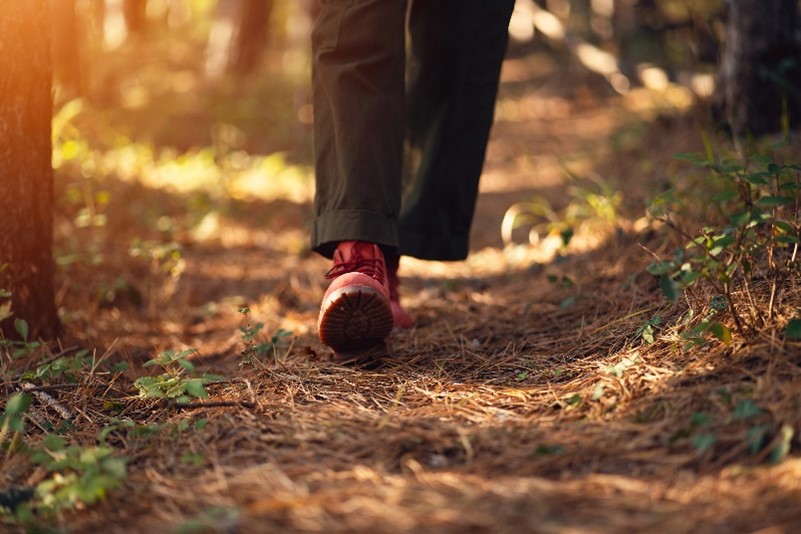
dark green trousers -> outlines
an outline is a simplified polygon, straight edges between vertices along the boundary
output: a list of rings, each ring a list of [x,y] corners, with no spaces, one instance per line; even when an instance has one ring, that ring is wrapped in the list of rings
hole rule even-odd
[[[456,260],[467,257],[470,228],[497,94],[500,69],[507,43],[507,28],[515,0],[320,0],[320,10],[312,34],[316,194],[311,236],[313,250],[330,257],[338,241],[361,240],[377,243],[388,251],[425,259]]]

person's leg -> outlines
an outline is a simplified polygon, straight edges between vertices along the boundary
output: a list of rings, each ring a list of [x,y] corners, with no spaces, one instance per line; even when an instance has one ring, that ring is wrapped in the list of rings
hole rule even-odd
[[[508,25],[515,0],[414,0],[410,9],[409,29],[411,44],[407,68],[406,133],[402,207],[399,218],[399,253],[425,259],[442,260],[463,260],[468,254],[469,231],[473,216],[481,171],[493,116],[501,65],[508,40]]]
[[[393,319],[384,253],[397,249],[397,218],[400,206],[401,176],[404,129],[403,121],[406,0],[320,0],[320,9],[312,34],[313,62],[313,87],[316,185],[315,212],[311,236],[313,249],[335,261],[327,276],[332,281],[323,298],[318,323],[319,338],[341,358],[360,357],[376,352],[386,352]]]
[[[377,243],[386,251],[398,247],[396,222],[400,207],[404,122],[405,18],[407,0],[320,0],[320,10],[312,32],[316,191],[315,202],[315,217],[312,224],[311,239],[314,250],[328,257],[332,256],[338,242],[356,240]]]

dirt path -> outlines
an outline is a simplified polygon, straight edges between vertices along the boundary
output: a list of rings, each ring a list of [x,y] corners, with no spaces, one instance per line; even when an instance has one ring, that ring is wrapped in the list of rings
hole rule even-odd
[[[118,346],[167,348],[198,347],[207,364],[235,381],[209,386],[212,400],[247,403],[192,410],[153,410],[155,404],[130,398],[124,413],[141,425],[205,421],[202,429],[158,432],[145,438],[121,431],[110,434],[110,441],[130,456],[125,491],[112,493],[102,505],[69,516],[64,526],[79,531],[341,532],[730,532],[734,531],[793,532],[801,525],[801,461],[793,456],[773,468],[748,452],[747,432],[757,423],[731,418],[739,399],[749,398],[765,409],[769,437],[783,424],[798,424],[795,367],[767,344],[747,350],[678,350],[676,333],[665,330],[654,345],[645,344],[637,329],[657,313],[668,323],[680,312],[665,304],[653,279],[642,271],[651,258],[637,245],[669,246],[640,222],[646,193],[663,179],[672,153],[697,147],[697,126],[664,103],[661,115],[646,95],[618,98],[587,74],[563,72],[537,55],[508,62],[468,262],[453,264],[404,262],[402,295],[419,324],[414,330],[394,335],[395,357],[374,369],[333,364],[313,332],[327,262],[303,252],[308,204],[281,201],[241,204],[223,235],[184,248],[185,270],[176,288],[155,287],[159,304],[152,316],[102,312],[87,326],[86,337],[117,339]],[[552,240],[502,251],[500,228],[507,207],[541,195],[558,210],[577,200],[574,190],[598,193],[606,183],[624,193],[616,227],[589,216],[564,256],[556,259]],[[279,328],[293,332],[266,357],[242,368],[241,303],[250,306],[250,324],[263,321],[266,337]],[[716,444],[704,449],[697,447],[697,413],[709,414]],[[135,363],[153,355],[131,349],[125,356]],[[89,404],[85,421],[99,420],[102,409]],[[74,310],[80,305],[68,296],[64,306]],[[565,183],[566,170],[580,179]]]

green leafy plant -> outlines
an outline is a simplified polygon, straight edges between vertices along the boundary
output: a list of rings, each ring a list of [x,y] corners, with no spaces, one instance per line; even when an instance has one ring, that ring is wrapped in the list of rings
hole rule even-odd
[[[6,302],[0,303],[0,322],[12,316],[11,308],[11,304],[10,300]],[[9,292],[0,288],[0,299],[4,299],[9,298],[13,295]]]
[[[719,398],[716,404],[726,406],[726,410],[715,415],[705,411],[698,411],[693,413],[687,426],[678,430],[670,439],[671,443],[687,439],[691,447],[700,455],[712,450],[720,443],[731,442],[732,437],[739,436],[752,457],[777,463],[784,459],[790,450],[794,433],[792,426],[785,424],[777,426],[771,423],[770,413],[759,406],[753,399],[746,397],[735,401],[731,393],[723,387],[715,392]]]
[[[38,350],[43,346],[41,342],[33,340],[29,340],[29,324],[24,320],[17,317],[14,321],[14,328],[21,340],[14,340],[0,337],[0,347],[6,348],[10,353],[13,358],[20,358],[29,356]]]
[[[155,358],[145,363],[145,367],[160,366],[165,372],[160,375],[141,377],[134,382],[134,386],[138,389],[140,396],[144,398],[170,399],[180,403],[189,402],[191,398],[209,398],[205,386],[210,382],[221,379],[220,376],[205,373],[198,375],[194,364],[186,358],[197,353],[197,349],[187,349],[182,351],[169,350],[162,352]]]
[[[25,427],[23,417],[24,412],[27,410],[31,403],[31,398],[25,394],[14,394],[7,400],[3,414],[0,417],[0,446],[5,447],[9,453],[11,449],[11,444],[5,445],[6,437],[10,434],[20,433],[24,432]]]
[[[35,517],[34,512],[40,514],[75,507],[78,503],[93,504],[105,497],[108,491],[119,487],[126,476],[126,458],[114,456],[114,450],[108,447],[85,447],[77,445],[66,446],[66,438],[55,434],[46,435],[40,447],[30,447],[20,440],[6,442],[7,435],[22,436],[25,430],[24,415],[31,403],[31,398],[25,394],[15,394],[8,399],[4,412],[0,418],[0,443],[5,450],[5,460],[12,454],[20,453],[26,455],[32,463],[39,465],[48,475],[31,490],[19,490],[13,503],[0,504],[0,517],[10,518],[14,522],[31,522]]]
[[[35,370],[26,372],[21,375],[21,378],[29,380],[39,380],[45,382],[64,379],[69,382],[77,382],[83,373],[90,369],[92,364],[92,358],[89,358],[89,349],[81,349],[71,356],[63,356],[39,365]]]
[[[113,418],[110,423],[103,428],[99,433],[98,440],[102,446],[106,446],[110,440],[110,436],[117,434],[123,434],[126,439],[133,438],[149,438],[164,432],[176,437],[189,430],[197,432],[202,430],[208,423],[208,418],[200,418],[192,422],[189,418],[182,419],[176,422],[140,424],[129,418]]]
[[[12,303],[11,302],[12,292],[0,287],[0,322],[12,316],[13,314],[11,310]],[[0,264],[0,272],[8,268],[8,264]]]
[[[786,338],[793,341],[801,340],[801,318],[794,318],[789,321],[786,328]]]
[[[249,319],[250,308],[244,306],[238,309],[245,319],[245,325],[240,328],[242,341],[245,345],[245,349],[242,352],[243,359],[242,364],[252,365],[256,359],[262,358],[273,350],[280,342],[284,338],[292,335],[291,332],[279,328],[274,332],[269,341],[263,342],[257,342],[257,339],[264,325],[261,321],[251,326]]]
[[[104,498],[109,490],[119,488],[126,477],[127,458],[114,456],[112,448],[102,446],[98,447],[66,446],[66,441],[63,437],[50,433],[45,438],[41,448],[31,449],[29,453],[30,459],[51,474],[47,479],[39,483],[36,488],[36,496],[40,502],[39,506],[56,511],[66,508],[73,508],[77,503],[93,504]]]
[[[705,428],[701,428],[694,433],[691,438],[691,442],[694,449],[699,453],[703,453],[712,448],[717,441],[717,437],[715,433]],[[695,425],[705,426],[705,423],[694,422]]]
[[[641,336],[644,341],[649,344],[653,344],[655,341],[655,335],[658,329],[662,326],[663,320],[660,315],[654,315],[639,328],[634,335]]]
[[[601,181],[595,184],[572,185],[567,188],[572,199],[565,208],[556,210],[545,197],[536,197],[530,200],[514,204],[506,211],[501,226],[502,240],[507,246],[513,243],[513,231],[523,227],[529,227],[528,242],[534,246],[546,235],[559,235],[563,246],[567,246],[577,231],[582,225],[590,223],[597,232],[599,224],[605,224],[611,227],[615,224],[623,197],[621,192],[609,182]]]
[[[534,456],[547,456],[563,454],[565,452],[565,448],[563,445],[555,444],[539,444],[534,449],[531,454]]]
[[[222,531],[236,529],[231,525],[238,525],[243,512],[239,508],[231,507],[223,507],[213,506],[206,509],[199,515],[188,519],[175,526],[175,534],[192,534],[197,533]]]
[[[650,210],[651,215],[679,233],[687,240],[684,246],[675,250],[671,258],[659,259],[648,266],[647,271],[659,278],[661,290],[668,299],[675,301],[682,292],[688,293],[692,301],[698,301],[692,290],[702,284],[713,291],[718,306],[726,309],[737,333],[743,335],[756,330],[773,319],[787,280],[801,272],[798,255],[801,232],[801,165],[791,162],[779,162],[774,155],[753,155],[744,163],[695,154],[681,154],[676,157],[709,171],[715,193],[710,196],[711,205],[718,214],[719,224],[707,224],[694,234],[685,231],[674,217],[674,206],[682,201],[674,188],[656,198]],[[725,343],[731,342],[731,333],[725,323],[710,321],[705,316],[690,337],[694,339],[707,332]],[[769,283],[767,302],[755,290],[755,284]],[[793,322],[787,329],[788,337],[795,336],[797,327]],[[693,191],[693,202],[705,196],[698,191]]]

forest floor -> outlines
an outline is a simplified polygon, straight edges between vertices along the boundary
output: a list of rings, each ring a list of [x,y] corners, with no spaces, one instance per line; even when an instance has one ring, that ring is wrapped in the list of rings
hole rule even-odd
[[[621,97],[593,75],[535,53],[507,60],[475,221],[470,258],[457,264],[403,260],[401,296],[417,323],[414,329],[393,333],[394,356],[370,365],[338,365],[316,337],[316,320],[329,262],[309,253],[306,232],[310,211],[309,179],[299,179],[295,192],[254,198],[242,193],[225,199],[125,178],[94,177],[106,193],[87,199],[62,175],[56,196],[66,199],[57,215],[59,305],[71,337],[62,354],[73,354],[77,346],[95,347],[94,359],[127,364],[127,372],[98,372],[48,394],[72,413],[75,440],[92,445],[103,428],[105,443],[127,459],[127,477],[100,503],[59,514],[53,526],[72,532],[141,532],[797,532],[801,526],[801,463],[796,436],[801,422],[799,348],[765,334],[747,342],[713,342],[683,350],[682,326],[689,305],[664,299],[657,278],[644,271],[655,254],[666,255],[682,240],[645,216],[648,199],[687,170],[672,158],[677,152],[703,151],[702,132],[714,137],[688,92],[673,86],[660,93],[638,88]],[[143,364],[165,350],[197,349],[188,357],[197,369],[224,377],[206,385],[209,397],[185,406],[137,395],[133,380],[156,372]],[[515,244],[504,246],[500,228],[510,206],[539,198],[560,219],[570,219],[574,234],[568,245],[546,231],[532,244],[525,228],[513,231]],[[4,468],[33,484],[44,476],[12,458]],[[34,416],[57,424],[61,417],[50,406],[34,404]],[[67,257],[79,242],[97,261]],[[76,218],[104,215],[103,225],[76,225]],[[192,159],[173,165],[184,174]],[[189,223],[188,209],[205,211]],[[781,461],[769,461],[782,445]]]

